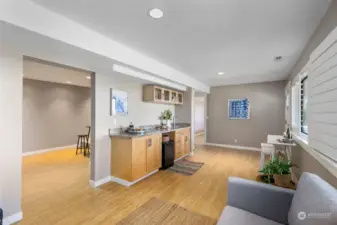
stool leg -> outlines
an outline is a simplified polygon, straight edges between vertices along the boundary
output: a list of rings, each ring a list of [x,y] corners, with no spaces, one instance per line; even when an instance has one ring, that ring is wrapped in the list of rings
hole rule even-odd
[[[76,150],[76,156],[78,153],[79,146],[80,138],[81,137],[78,137],[77,145]]]
[[[84,157],[86,157],[87,153],[86,152],[87,148],[87,144],[86,137],[82,138],[84,139]]]
[[[83,137],[81,137],[80,146],[80,151],[82,155],[83,145]]]
[[[264,166],[265,156],[264,152],[261,151],[260,162],[260,170],[262,170]]]

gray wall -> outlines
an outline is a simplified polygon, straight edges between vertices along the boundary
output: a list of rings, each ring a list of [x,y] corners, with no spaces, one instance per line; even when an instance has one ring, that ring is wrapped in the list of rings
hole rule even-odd
[[[323,18],[319,26],[318,26],[302,54],[296,65],[293,69],[289,77],[289,80],[293,80],[294,77],[299,73],[303,66],[305,66],[309,59],[310,55],[318,46],[329,34],[333,29],[337,27],[337,0],[333,0],[327,13]],[[293,170],[299,179],[302,172],[309,172],[314,173],[320,176],[336,187],[337,187],[337,178],[325,169],[322,165],[300,146],[299,146],[293,151],[292,161],[300,167]]]
[[[270,82],[250,84],[215,87],[212,87],[207,100],[207,109],[208,113],[206,140],[209,143],[244,146],[249,147],[260,147],[261,142],[266,142],[267,134],[282,134],[285,127],[285,94],[284,90],[285,86],[285,81],[278,81],[274,82]],[[228,120],[228,99],[239,99],[241,98],[248,98],[250,103],[250,108],[251,112],[249,120]],[[237,139],[237,143],[235,143],[235,139]]]
[[[27,152],[51,148],[76,144],[78,134],[86,134],[87,132],[86,126],[90,125],[90,117],[91,93],[90,88],[61,84],[32,80],[24,79],[23,86],[23,153]]]
[[[315,50],[318,46],[328,35],[337,25],[337,0],[332,0],[332,2],[326,14],[322,19],[319,26],[317,27],[315,31],[301,55],[301,56],[296,64],[292,70],[289,79],[291,80],[296,76],[307,63],[311,54],[313,50]]]
[[[10,216],[21,212],[22,162],[22,55],[6,45],[0,45],[0,135],[1,139],[0,156],[0,206],[4,211],[4,217]]]
[[[95,113],[94,118],[95,134],[95,151],[91,163],[92,161],[91,179],[95,181],[106,178],[110,175],[110,165],[111,139],[108,133],[109,129],[119,128],[121,126],[128,126],[130,122],[133,122],[136,126],[141,125],[160,124],[160,120],[159,117],[164,110],[169,109],[174,113],[175,109],[175,105],[157,104],[142,101],[142,93],[143,95],[142,87],[144,82],[139,80],[134,79],[127,81],[117,78],[119,77],[117,73],[113,72],[106,74],[98,72],[94,77],[94,101]],[[128,115],[111,116],[109,115],[110,109],[110,88],[112,88],[128,92]]]

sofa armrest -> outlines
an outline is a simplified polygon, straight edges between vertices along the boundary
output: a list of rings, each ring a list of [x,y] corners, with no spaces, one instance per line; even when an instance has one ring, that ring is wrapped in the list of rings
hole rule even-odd
[[[241,209],[252,213],[271,220],[284,224],[288,224],[288,214],[295,191],[288,189],[274,186],[249,180],[238,178],[230,177],[228,184],[228,196],[227,205]]]

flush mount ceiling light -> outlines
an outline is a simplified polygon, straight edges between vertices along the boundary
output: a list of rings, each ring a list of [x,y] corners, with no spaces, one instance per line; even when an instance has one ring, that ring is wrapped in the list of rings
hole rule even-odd
[[[282,60],[282,56],[276,56],[275,59],[275,61],[279,61]]]
[[[224,75],[226,73],[224,72],[219,72],[216,74],[220,75]]]
[[[88,79],[91,79],[91,77],[89,76],[85,77]]]
[[[71,84],[71,82],[70,81],[66,81],[67,84]]]
[[[152,18],[157,19],[162,18],[163,16],[163,11],[157,8],[153,8],[155,9],[151,9],[149,12],[149,14]]]

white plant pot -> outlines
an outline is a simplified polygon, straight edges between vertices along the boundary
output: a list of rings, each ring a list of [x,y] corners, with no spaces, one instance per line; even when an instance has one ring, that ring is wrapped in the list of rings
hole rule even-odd
[[[171,121],[170,120],[166,120],[166,124],[168,128],[169,127],[170,129],[171,125]]]

